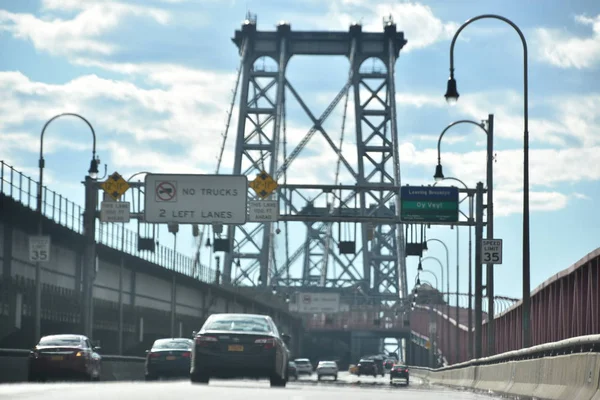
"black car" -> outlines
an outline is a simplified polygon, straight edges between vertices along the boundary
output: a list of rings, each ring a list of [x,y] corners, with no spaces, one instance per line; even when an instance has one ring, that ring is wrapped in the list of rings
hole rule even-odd
[[[371,375],[374,377],[378,376],[377,375],[377,367],[373,359],[361,359],[357,365],[358,369],[357,374],[358,376],[365,375]]]
[[[209,317],[199,332],[195,334],[190,375],[191,383],[208,383],[211,377],[228,379],[233,378],[269,378],[272,387],[285,387],[288,380],[288,367],[290,359],[290,352],[287,346],[291,336],[279,333],[273,320],[268,315],[244,314],[214,314]]]
[[[409,371],[407,366],[405,365],[395,365],[390,372],[390,384],[392,385],[394,384],[396,380],[404,380],[406,385],[410,384],[409,383]]]
[[[102,360],[100,355],[96,352],[101,348],[92,345],[90,340],[86,336],[67,334],[61,334],[42,337],[38,343],[29,353],[28,366],[28,381],[44,381],[50,378],[59,378],[66,379],[71,378],[87,380],[100,380]]]
[[[159,339],[155,341],[151,349],[146,351],[145,374],[145,379],[148,381],[156,380],[160,377],[188,377],[190,369],[191,355],[193,344],[192,339],[182,338],[170,338],[166,339]]]
[[[297,366],[294,361],[289,361],[288,366],[288,378],[292,377],[295,379],[293,380],[298,380],[299,376]]]

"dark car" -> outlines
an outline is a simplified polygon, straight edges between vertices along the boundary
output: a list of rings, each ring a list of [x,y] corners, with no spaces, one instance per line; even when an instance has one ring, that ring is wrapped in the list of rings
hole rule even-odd
[[[268,315],[245,314],[214,314],[209,317],[199,332],[195,335],[190,375],[191,383],[208,383],[211,377],[228,379],[233,378],[269,378],[272,387],[285,387],[288,380],[288,366],[290,359],[290,352],[286,344],[290,339],[290,335],[280,334],[272,319]]]
[[[361,359],[357,365],[358,369],[357,374],[358,376],[365,375],[371,375],[374,377],[378,376],[377,375],[377,368],[373,359]]]
[[[96,352],[100,347],[94,347],[86,336],[67,334],[61,334],[42,337],[37,345],[30,351],[28,363],[28,381],[44,381],[50,378],[57,378],[66,379],[71,378],[89,380],[100,380],[101,370],[101,356]]]
[[[288,364],[288,378],[294,377],[294,380],[298,380],[299,375],[298,371],[297,366],[294,361],[289,361]]]
[[[383,357],[379,356],[372,357],[377,369],[377,373],[381,375],[381,376],[385,376],[385,372],[384,361]]]
[[[395,365],[390,372],[390,384],[393,385],[396,381],[397,380],[401,380],[405,381],[405,385],[409,385],[409,371],[407,366],[405,365]]]
[[[149,381],[156,380],[160,377],[188,377],[190,372],[191,354],[194,341],[186,338],[170,338],[168,339],[160,339],[155,341],[151,349],[147,351],[145,366],[145,378]]]

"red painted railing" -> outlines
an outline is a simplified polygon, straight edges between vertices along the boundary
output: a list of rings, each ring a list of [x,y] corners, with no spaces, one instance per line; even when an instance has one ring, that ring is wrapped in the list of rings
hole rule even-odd
[[[600,334],[600,248],[592,252],[570,267],[553,276],[537,287],[531,294],[531,309],[530,322],[532,337],[532,345],[553,342],[583,335]],[[468,339],[465,319],[461,318],[459,329],[453,319],[448,320],[441,312],[446,310],[442,306],[439,311],[433,310],[433,319],[437,324],[437,343],[449,364],[468,360]],[[496,329],[494,354],[505,352],[522,348],[521,323],[521,302],[519,301],[495,318]],[[428,329],[432,316],[432,312],[424,307],[420,307],[411,314],[411,329],[422,335],[428,336]],[[488,324],[483,323],[483,356],[488,355],[487,336]],[[449,346],[442,334],[450,331]],[[459,335],[460,348],[456,349],[456,334]],[[449,315],[454,316],[452,308]]]

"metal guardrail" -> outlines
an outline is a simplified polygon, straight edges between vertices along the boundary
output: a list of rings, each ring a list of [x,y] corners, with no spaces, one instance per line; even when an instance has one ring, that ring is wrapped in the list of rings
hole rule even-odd
[[[516,361],[543,358],[568,354],[585,353],[600,353],[600,334],[570,338],[560,341],[538,345],[523,349],[508,352],[488,357],[476,359],[435,369],[433,368],[412,366],[411,369],[439,372],[463,368],[472,366],[496,364],[512,361]]]
[[[215,282],[216,274],[215,270],[203,265],[196,266],[194,259],[163,245],[157,244],[154,252],[138,252],[138,233],[122,228],[121,224],[115,223],[101,223],[96,226],[96,242],[126,253],[204,282],[211,283]],[[43,186],[43,195],[42,212],[44,216],[60,225],[80,234],[83,232],[83,208],[60,194]],[[12,166],[0,160],[0,192],[32,210],[36,210],[36,203],[38,182],[18,171]]]

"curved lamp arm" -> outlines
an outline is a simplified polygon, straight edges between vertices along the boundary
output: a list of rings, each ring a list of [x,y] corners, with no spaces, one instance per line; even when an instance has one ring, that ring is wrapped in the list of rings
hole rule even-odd
[[[470,120],[458,120],[448,125],[441,133],[438,139],[437,148],[437,152],[438,162],[434,176],[434,179],[439,180],[444,179],[444,177],[441,162],[441,141],[446,132],[451,128],[457,125],[462,124],[471,124],[477,126],[481,129],[488,135],[490,135],[488,131],[485,127],[483,122],[478,122]]]

